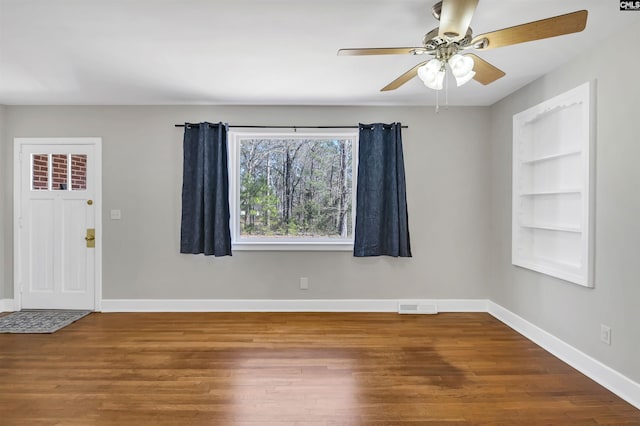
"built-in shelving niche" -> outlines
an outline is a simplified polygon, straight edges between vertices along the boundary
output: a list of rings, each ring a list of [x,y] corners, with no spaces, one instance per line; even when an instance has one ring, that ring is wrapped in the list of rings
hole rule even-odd
[[[513,203],[512,264],[530,269],[588,287],[592,287],[592,244],[591,219],[592,157],[591,153],[592,135],[591,83],[587,83],[515,115],[513,119]]]

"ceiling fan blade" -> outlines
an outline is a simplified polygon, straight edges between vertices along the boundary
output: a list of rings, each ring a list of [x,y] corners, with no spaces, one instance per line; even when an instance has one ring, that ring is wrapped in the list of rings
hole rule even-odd
[[[478,56],[471,53],[465,55],[473,58],[474,62],[474,67],[473,69],[476,73],[474,77],[475,80],[484,85],[489,84],[505,76],[505,72],[504,72]]]
[[[478,43],[486,38],[488,42],[487,46],[479,48],[477,50],[484,50],[506,46],[563,35],[579,32],[585,28],[588,14],[588,10],[581,10],[575,12],[511,27],[480,35],[474,38],[472,44]]]
[[[395,48],[358,48],[338,49],[338,55],[342,56],[349,55],[376,55],[399,54],[422,54],[427,53],[427,49],[423,47],[399,47]]]
[[[476,8],[479,0],[443,0],[442,3],[440,15],[439,36],[456,40],[458,40],[465,36]]]
[[[418,68],[419,68],[428,62],[425,61],[418,64],[400,76],[379,91],[387,91],[394,90],[398,88],[410,80],[416,77]]]

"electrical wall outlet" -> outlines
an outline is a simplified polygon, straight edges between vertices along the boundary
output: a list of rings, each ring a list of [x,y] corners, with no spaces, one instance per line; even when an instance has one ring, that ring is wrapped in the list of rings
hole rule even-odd
[[[300,289],[303,290],[307,290],[309,285],[309,281],[308,277],[301,277],[300,280]]]
[[[606,345],[611,345],[611,328],[608,326],[601,324],[600,337],[600,338],[602,342],[608,344]]]

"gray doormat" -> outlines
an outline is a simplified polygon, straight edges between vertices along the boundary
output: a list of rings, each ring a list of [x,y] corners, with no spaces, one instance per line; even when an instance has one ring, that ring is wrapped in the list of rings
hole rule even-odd
[[[76,321],[89,314],[92,311],[80,310],[24,310],[12,313],[8,315],[0,317],[0,333],[52,333]]]

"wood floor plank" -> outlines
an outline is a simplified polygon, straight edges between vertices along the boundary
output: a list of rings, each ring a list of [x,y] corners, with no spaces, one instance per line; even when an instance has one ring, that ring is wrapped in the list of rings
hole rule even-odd
[[[497,425],[544,424],[556,425],[619,424],[640,425],[640,411],[488,315],[481,313],[449,313],[413,316],[379,313],[94,313],[52,335],[0,335],[0,425],[416,425],[493,424]]]

